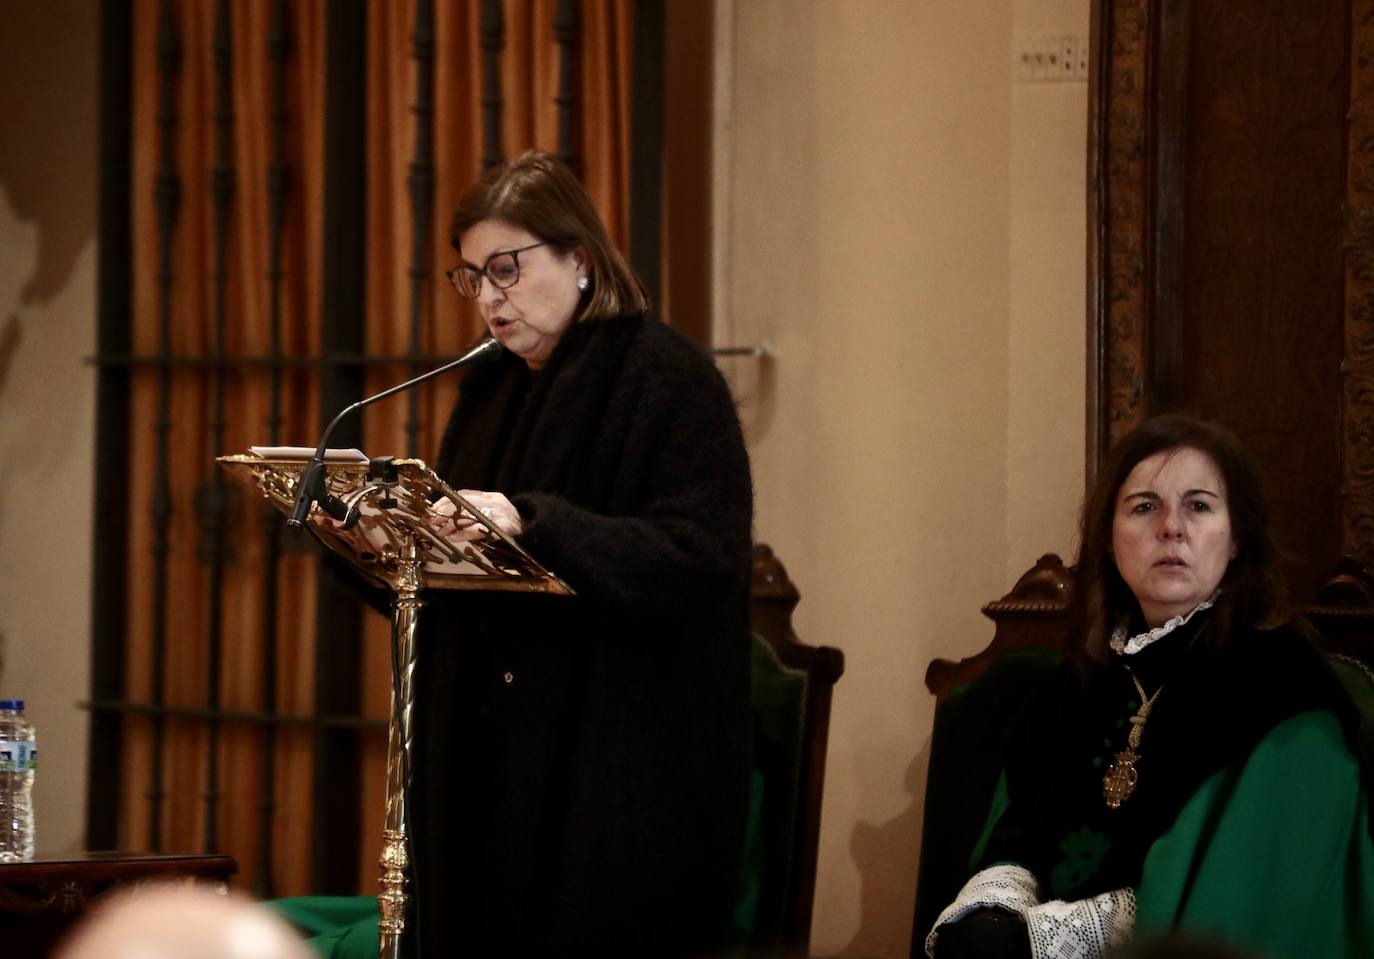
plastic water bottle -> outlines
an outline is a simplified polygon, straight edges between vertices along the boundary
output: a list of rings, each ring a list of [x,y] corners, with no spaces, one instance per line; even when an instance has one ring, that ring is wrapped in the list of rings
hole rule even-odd
[[[17,862],[33,860],[35,848],[35,833],[32,788],[37,762],[36,736],[34,728],[24,715],[24,702],[20,700],[0,700],[0,862]]]

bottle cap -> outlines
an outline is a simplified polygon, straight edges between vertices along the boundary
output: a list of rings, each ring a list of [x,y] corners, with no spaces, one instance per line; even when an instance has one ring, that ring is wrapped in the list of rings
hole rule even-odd
[[[0,710],[16,710],[21,711],[25,708],[25,704],[23,700],[0,700]]]

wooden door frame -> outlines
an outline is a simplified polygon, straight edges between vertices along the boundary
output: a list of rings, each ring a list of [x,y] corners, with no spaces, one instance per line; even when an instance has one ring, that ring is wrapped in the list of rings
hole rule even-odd
[[[1093,0],[1090,26],[1093,61],[1089,85],[1088,166],[1086,480],[1091,483],[1112,442],[1148,416],[1177,402],[1179,372],[1172,360],[1181,337],[1181,314],[1175,293],[1180,265],[1175,251],[1179,251],[1183,110],[1186,103],[1189,0]],[[1347,116],[1342,424],[1342,552],[1366,570],[1374,569],[1374,0],[1350,0],[1349,107]]]

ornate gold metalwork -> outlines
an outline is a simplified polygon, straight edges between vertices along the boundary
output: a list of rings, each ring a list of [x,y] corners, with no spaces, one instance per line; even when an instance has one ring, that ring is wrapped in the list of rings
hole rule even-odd
[[[380,867],[380,954],[383,959],[400,959],[408,895],[409,845],[405,795],[410,782],[416,633],[424,588],[489,589],[571,594],[573,590],[541,566],[507,535],[494,527],[484,539],[455,545],[437,535],[430,526],[433,500],[445,495],[480,522],[486,518],[428,469],[421,460],[392,460],[392,471],[385,480],[370,477],[368,462],[326,463],[326,489],[358,513],[358,523],[350,529],[316,519],[307,526],[323,544],[349,561],[356,569],[392,590],[393,693],[389,724],[386,807]],[[305,458],[268,459],[252,453],[217,458],[237,481],[257,489],[285,515],[291,514]]]
[[[1157,699],[1162,691],[1162,686],[1148,699],[1138,679],[1132,672],[1131,678],[1141,698],[1141,704],[1136,714],[1130,718],[1131,728],[1126,749],[1116,754],[1103,779],[1104,800],[1109,808],[1116,809],[1133,793],[1139,778],[1135,765],[1139,758],[1138,752],[1144,726]]]
[[[411,778],[410,761],[413,738],[412,718],[414,697],[415,637],[422,601],[419,594],[421,586],[419,551],[413,539],[406,543],[399,559],[396,594],[393,604],[392,642],[396,674],[390,719],[387,764],[387,788],[379,900],[381,912],[381,956],[385,959],[399,959],[408,897],[406,891],[409,856],[405,797]]]
[[[317,521],[306,526],[326,546],[379,584],[398,590],[402,574],[399,563],[404,538],[413,534],[422,562],[420,577],[423,588],[503,590],[571,594],[573,590],[534,560],[514,540],[497,528],[485,539],[455,545],[434,533],[426,519],[432,515],[430,503],[444,495],[475,516],[477,511],[418,459],[395,459],[397,483],[384,485],[368,479],[368,463],[328,463],[325,483],[329,492],[360,511],[358,525],[348,531]],[[305,463],[303,459],[266,459],[249,453],[218,457],[218,461],[239,482],[256,489],[286,515],[294,504],[297,483]]]
[[[1138,781],[1138,771],[1134,768],[1139,756],[1132,750],[1128,749],[1117,753],[1104,778],[1104,798],[1108,807],[1116,809],[1132,794]]]
[[[382,870],[381,891],[378,897],[381,913],[379,928],[382,936],[382,955],[388,955],[389,937],[398,941],[404,929],[404,916],[408,898],[405,890],[409,865],[406,833],[388,830],[383,832],[384,846],[379,862]]]

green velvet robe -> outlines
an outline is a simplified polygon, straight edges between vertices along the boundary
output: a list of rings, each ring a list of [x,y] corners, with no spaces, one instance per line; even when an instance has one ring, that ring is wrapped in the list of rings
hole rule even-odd
[[[1244,634],[1219,649],[1205,642],[1205,617],[1131,658],[1147,689],[1165,688],[1143,731],[1139,787],[1119,810],[1108,810],[1101,796],[1102,770],[1130,727],[1121,721],[1139,706],[1119,658],[1083,676],[1067,665],[1046,683],[1015,722],[1006,765],[983,836],[973,854],[975,869],[1006,862],[1026,866],[1039,880],[1042,899],[1077,900],[1127,886],[1135,891],[1137,910],[1134,938],[1179,931],[1211,936],[1272,959],[1374,956],[1374,843],[1370,831],[1369,763],[1362,760],[1361,714],[1325,660],[1296,629]]]

